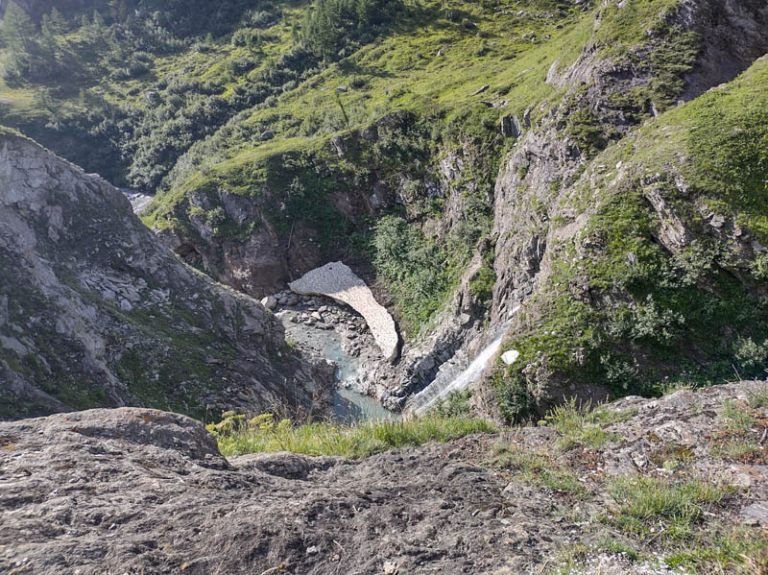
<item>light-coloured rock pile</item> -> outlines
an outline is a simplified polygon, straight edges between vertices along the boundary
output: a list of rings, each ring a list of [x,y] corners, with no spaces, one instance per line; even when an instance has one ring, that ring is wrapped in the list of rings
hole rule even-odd
[[[357,276],[350,268],[341,262],[333,262],[309,272],[299,279],[289,284],[290,289],[301,295],[323,295],[350,306],[364,318],[384,356],[391,361],[397,358],[399,338],[394,320],[386,309],[376,301],[371,291],[362,279]]]

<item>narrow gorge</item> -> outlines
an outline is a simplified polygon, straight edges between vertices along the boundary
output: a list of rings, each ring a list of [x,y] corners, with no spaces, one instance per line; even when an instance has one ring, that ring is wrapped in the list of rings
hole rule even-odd
[[[768,1],[748,0],[0,0],[0,573],[12,575],[395,575],[416,574],[657,575],[768,575],[768,45]]]

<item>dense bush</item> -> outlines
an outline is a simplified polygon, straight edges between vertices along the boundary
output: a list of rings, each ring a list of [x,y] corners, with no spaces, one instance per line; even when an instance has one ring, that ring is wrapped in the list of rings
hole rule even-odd
[[[316,0],[306,14],[303,30],[303,40],[310,50],[315,54],[329,58],[334,58],[345,43],[352,41],[366,42],[371,40],[380,29],[393,21],[399,10],[402,10],[402,4],[396,0]]]
[[[385,216],[378,222],[373,240],[375,268],[397,299],[402,315],[402,321],[407,327],[412,329],[424,324],[443,303],[451,286],[450,277],[446,264],[446,256],[436,244],[425,237],[419,229],[400,217],[394,216]]]

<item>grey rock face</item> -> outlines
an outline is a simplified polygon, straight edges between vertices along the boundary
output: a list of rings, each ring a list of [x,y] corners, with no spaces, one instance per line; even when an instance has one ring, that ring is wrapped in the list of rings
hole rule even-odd
[[[0,424],[0,572],[21,575],[219,573],[365,574],[398,573],[491,574],[541,572],[553,566],[559,552],[621,535],[603,519],[615,506],[608,489],[613,475],[643,475],[676,481],[697,480],[736,486],[725,501],[712,509],[712,521],[739,526],[743,520],[760,521],[768,491],[768,467],[758,464],[736,464],[713,454],[711,441],[727,423],[722,414],[725,401],[744,402],[753,394],[767,392],[763,381],[711,388],[699,393],[683,392],[658,400],[626,399],[608,408],[627,415],[606,429],[612,439],[600,449],[559,451],[560,434],[548,428],[522,428],[495,436],[470,437],[453,443],[396,451],[353,462],[333,457],[312,458],[293,454],[248,455],[225,460],[200,424],[184,416],[143,409],[95,410]],[[551,454],[590,494],[576,500],[515,474],[514,468],[500,469],[492,463],[498,448],[516,449],[535,457]],[[641,562],[629,564],[620,556],[595,553],[585,561],[613,566],[606,573],[665,573],[667,569],[650,570]],[[685,452],[691,461],[671,472],[664,458]],[[637,543],[643,556],[655,553],[651,540]]]
[[[0,136],[0,345],[0,418],[13,418],[88,407],[134,405],[157,406],[200,415],[229,407],[257,412],[277,404],[310,409],[315,395],[322,397],[324,378],[285,345],[282,326],[253,300],[217,284],[180,262],[135,216],[126,197],[99,177],[88,175],[22,136]]]
[[[499,326],[510,322],[514,309],[522,305],[524,311],[535,317],[541,310],[535,310],[537,297],[547,294],[547,283],[552,271],[564,257],[559,247],[576,238],[588,224],[595,208],[594,204],[576,209],[570,201],[578,183],[592,177],[607,167],[588,163],[591,159],[563,129],[574,106],[567,98],[555,109],[541,108],[542,117],[532,129],[526,131],[503,162],[496,183],[494,214],[495,266],[496,278],[491,324]],[[768,49],[768,15],[764,3],[750,1],[738,3],[727,0],[702,0],[682,3],[670,18],[676,25],[701,35],[703,47],[679,100],[691,100],[719,83],[731,80]],[[573,65],[560,71],[555,61],[547,78],[548,83],[567,91],[579,101],[579,108],[595,111],[598,125],[611,129],[617,139],[635,128],[636,123],[611,106],[611,97],[649,84],[654,78],[653,70],[640,68],[628,70],[625,65],[602,59],[600,51],[593,47],[584,51]],[[660,223],[660,243],[672,253],[689,244],[695,233],[685,227],[651,178],[645,184],[644,194]],[[574,394],[549,378],[532,375],[532,390],[539,406],[546,406]],[[598,385],[580,389],[585,399],[600,400],[607,392]],[[511,320],[510,337],[525,333],[530,328],[522,320]],[[540,367],[530,363],[529,369],[532,374]],[[722,228],[725,221],[715,220]],[[573,289],[584,291],[583,285]]]

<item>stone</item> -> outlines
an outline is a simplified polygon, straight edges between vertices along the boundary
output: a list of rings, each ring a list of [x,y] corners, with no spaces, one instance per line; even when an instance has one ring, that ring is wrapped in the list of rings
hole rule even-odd
[[[286,305],[292,307],[298,305],[299,301],[299,297],[295,294],[291,293],[286,298]]]
[[[764,527],[768,527],[768,502],[759,502],[748,506],[741,511],[741,515],[745,522],[756,525],[759,525]]]
[[[502,136],[506,138],[519,138],[522,134],[522,126],[520,120],[514,115],[504,115],[500,120],[500,128]]]
[[[720,229],[725,225],[726,219],[723,215],[715,214],[710,220],[710,224],[713,228]]]
[[[501,355],[501,359],[507,366],[514,364],[519,357],[521,352],[512,349],[505,352]]]
[[[261,299],[261,303],[266,309],[273,310],[277,308],[278,303],[277,299],[273,296],[268,296]]]

